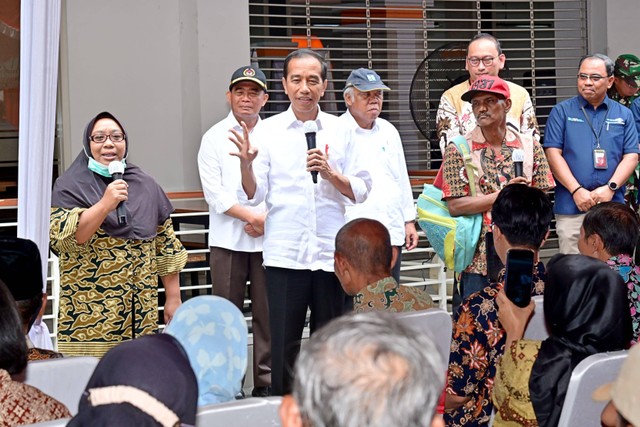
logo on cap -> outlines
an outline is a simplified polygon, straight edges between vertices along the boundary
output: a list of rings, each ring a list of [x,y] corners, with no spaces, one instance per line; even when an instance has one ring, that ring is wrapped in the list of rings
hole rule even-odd
[[[377,80],[375,75],[371,74],[367,74],[367,77],[368,81],[372,82],[376,82]]]
[[[471,85],[470,90],[489,90],[493,86],[494,80],[479,78]]]
[[[249,77],[254,77],[255,75],[256,74],[254,69],[252,68],[245,68],[247,69],[243,70],[243,75]]]

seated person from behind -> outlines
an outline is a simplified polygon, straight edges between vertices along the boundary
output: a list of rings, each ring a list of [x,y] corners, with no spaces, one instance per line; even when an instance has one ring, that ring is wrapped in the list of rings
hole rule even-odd
[[[22,323],[28,347],[28,360],[38,360],[62,357],[62,354],[50,350],[35,348],[28,337],[28,333],[36,319],[43,304],[43,279],[41,259],[37,245],[30,240],[11,237],[0,237],[0,278],[6,285],[15,300]]]
[[[632,344],[637,343],[640,333],[640,267],[634,263],[633,255],[640,232],[637,218],[631,209],[625,204],[614,202],[606,202],[593,206],[586,214],[580,232],[578,243],[578,248],[581,254],[605,261],[609,267],[620,274],[624,281],[628,296],[628,304],[632,319],[632,327],[633,331]]]
[[[198,396],[198,383],[185,351],[177,339],[168,334],[150,334],[126,341],[110,349],[102,358],[96,367],[79,401],[79,410],[66,427],[110,427],[115,426],[128,427],[195,426]],[[214,363],[205,355],[202,359],[202,363]],[[194,327],[194,337],[198,331]]]
[[[435,411],[442,388],[444,367],[435,345],[426,334],[417,334],[410,327],[405,325],[393,314],[381,312],[368,312],[346,315],[334,320],[313,335],[302,349],[294,369],[293,393],[284,397],[280,409],[280,418],[284,427],[318,427],[323,426],[342,427],[355,426],[378,427],[444,427],[442,419]]]
[[[493,407],[491,396],[496,367],[504,351],[506,336],[499,320],[495,300],[497,294],[503,287],[504,269],[497,284],[493,283],[466,299],[458,310],[458,318],[454,325],[449,363],[444,416],[446,424],[452,426],[488,426]],[[512,248],[531,249],[537,261],[538,251],[547,236],[552,216],[552,205],[547,195],[541,190],[521,184],[512,184],[507,186],[498,194],[491,211],[493,222],[494,244],[498,255],[505,263],[507,251]],[[545,273],[544,265],[538,261],[534,271],[532,295],[542,294],[544,289]]]
[[[627,302],[627,295],[622,278],[601,261],[582,255],[567,255],[557,254],[548,262],[544,296],[544,316],[551,335],[543,341],[522,339],[527,322],[535,307],[533,301],[525,309],[514,305],[502,290],[496,298],[499,309],[499,319],[507,333],[506,353],[501,359],[496,373],[493,398],[497,410],[493,425],[497,427],[516,425],[554,427],[558,425],[571,374],[574,368],[588,356],[598,353],[621,350],[628,345],[631,333],[630,317]]]
[[[176,338],[186,352],[198,382],[198,406],[232,401],[241,392],[242,384],[247,368],[247,340],[248,336],[247,325],[244,315],[231,301],[219,296],[204,295],[191,298],[176,310],[174,317],[164,332]],[[224,331],[224,333],[214,333],[217,331]]]
[[[358,312],[387,310],[395,312],[416,311],[434,307],[431,297],[423,290],[417,288],[399,285],[392,276],[391,268],[395,263],[398,255],[397,248],[392,247],[389,233],[384,225],[377,220],[361,218],[353,220],[343,226],[336,235],[335,243],[334,264],[335,272],[346,294],[354,296],[354,311]]]
[[[16,426],[37,423],[54,420],[72,416],[65,405],[36,388],[14,380],[13,378],[22,375],[27,365],[27,347],[24,330],[16,308],[15,302],[4,283],[0,279],[0,427]]]

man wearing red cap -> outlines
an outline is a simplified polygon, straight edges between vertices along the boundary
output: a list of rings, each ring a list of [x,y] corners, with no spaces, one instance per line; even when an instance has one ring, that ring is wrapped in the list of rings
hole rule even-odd
[[[512,106],[509,85],[499,77],[484,75],[475,80],[468,91],[462,95],[462,100],[470,103],[477,123],[476,127],[465,136],[469,146],[474,173],[473,180],[469,179],[464,159],[455,144],[448,145],[444,156],[442,193],[452,216],[482,214],[483,218],[480,237],[472,262],[460,276],[460,293],[466,301],[457,309],[449,366],[444,416],[446,426],[488,426],[492,408],[491,393],[496,361],[502,353],[504,333],[497,322],[488,320],[495,312],[492,297],[496,291],[488,284],[485,237],[492,224],[490,212],[501,190],[509,184],[525,184],[543,190],[554,188],[555,183],[541,145],[531,137],[517,132],[507,126],[507,115]],[[475,196],[471,196],[470,180],[475,187]],[[521,165],[520,171],[515,168],[516,159]]]
[[[461,295],[464,299],[471,294],[479,291],[488,284],[485,241],[485,235],[491,223],[489,212],[500,190],[510,183],[524,183],[544,190],[553,188],[555,184],[541,145],[531,137],[514,131],[507,126],[507,115],[512,105],[509,86],[506,82],[498,77],[485,75],[479,78],[471,85],[470,90],[462,95],[462,99],[471,104],[478,126],[466,136],[471,152],[471,158],[476,171],[473,179],[476,189],[476,196],[472,198],[464,160],[454,144],[450,144],[447,148],[443,166],[444,178],[442,187],[443,199],[447,201],[450,213],[454,216],[483,213],[483,224],[478,245],[472,262],[462,274],[460,280]],[[516,176],[513,158],[514,153],[522,159],[523,176]]]

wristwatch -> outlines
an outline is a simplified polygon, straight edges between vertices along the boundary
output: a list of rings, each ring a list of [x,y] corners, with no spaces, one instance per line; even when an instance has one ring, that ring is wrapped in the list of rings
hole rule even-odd
[[[608,187],[610,190],[615,192],[616,191],[620,188],[619,187],[617,183],[613,181],[609,181],[611,182],[608,182]]]

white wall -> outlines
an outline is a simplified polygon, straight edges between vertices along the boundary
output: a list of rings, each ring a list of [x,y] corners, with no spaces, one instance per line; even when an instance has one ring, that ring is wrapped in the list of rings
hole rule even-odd
[[[196,158],[202,134],[214,123],[227,115],[228,109],[224,96],[233,69],[250,63],[248,0],[64,0],[61,39],[61,110],[63,127],[62,160],[65,169],[81,150],[84,126],[99,111],[108,110],[121,120],[129,136],[129,160],[156,178],[166,191],[184,191],[200,189]]]
[[[638,18],[640,10],[640,1],[636,0],[607,0],[606,24],[607,34],[607,48],[608,56],[614,59],[621,54],[630,53],[640,57],[640,34],[638,27]]]
[[[614,60],[621,54],[630,53],[640,57],[640,33],[637,28],[637,17],[640,10],[640,2],[636,0],[589,0],[589,37],[590,41],[589,52],[594,53],[604,53]]]

